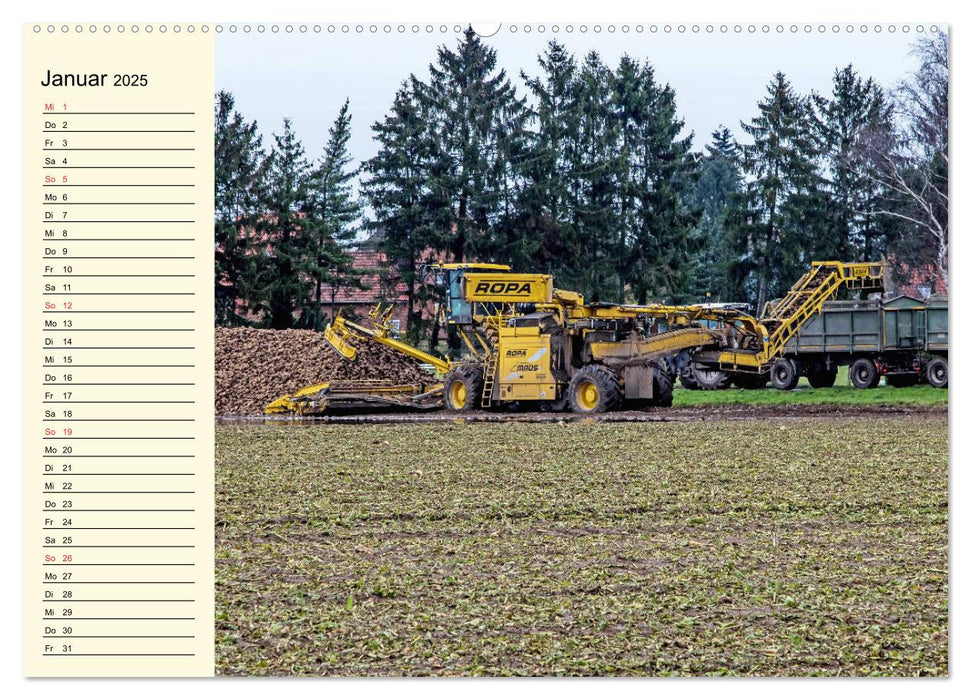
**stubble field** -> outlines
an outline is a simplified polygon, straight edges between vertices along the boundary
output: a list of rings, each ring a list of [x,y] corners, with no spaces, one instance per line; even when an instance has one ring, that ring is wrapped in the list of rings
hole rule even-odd
[[[940,410],[901,416],[767,417],[761,420],[710,419],[672,423],[461,423],[342,425],[217,425],[216,672],[229,675],[943,675],[948,673],[947,415]]]

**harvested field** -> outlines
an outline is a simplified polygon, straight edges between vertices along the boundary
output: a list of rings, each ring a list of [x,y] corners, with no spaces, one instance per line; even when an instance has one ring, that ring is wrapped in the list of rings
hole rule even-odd
[[[215,415],[261,415],[266,404],[282,395],[290,394],[306,386],[329,380],[379,378],[404,383],[428,380],[429,375],[420,369],[416,361],[374,343],[361,343],[356,362],[346,362],[325,341],[322,333],[300,330],[285,330],[281,331],[240,328],[233,329],[217,328],[215,338]]]
[[[680,423],[452,423],[365,425],[298,424],[217,426],[216,631],[217,673],[231,675],[944,675],[948,672],[947,416],[930,413],[736,421],[717,419]]]
[[[670,408],[649,408],[637,410],[623,410],[587,415],[565,412],[561,413],[528,411],[479,410],[464,412],[449,411],[445,409],[420,413],[412,411],[357,412],[309,417],[273,416],[233,417],[216,419],[219,423],[272,424],[300,422],[307,423],[357,424],[374,423],[447,423],[451,422],[476,423],[652,423],[706,421],[716,419],[739,421],[756,421],[786,418],[819,418],[882,416],[947,416],[947,405],[893,404],[829,404],[821,403],[777,404],[767,403],[746,405],[722,404],[677,406]]]

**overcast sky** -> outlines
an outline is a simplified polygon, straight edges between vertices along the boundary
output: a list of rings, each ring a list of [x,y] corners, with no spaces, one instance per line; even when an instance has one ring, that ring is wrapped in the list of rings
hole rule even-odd
[[[751,34],[746,23],[737,34],[733,24],[722,34],[720,25],[699,25],[696,34],[688,24],[682,34],[674,24],[667,33],[664,25],[643,25],[640,34],[632,24],[626,34],[618,24],[611,33],[605,24],[595,33],[593,23],[567,31],[564,23],[554,35],[552,24],[539,31],[540,25],[518,25],[515,33],[507,25],[484,41],[497,50],[499,63],[513,80],[520,95],[525,93],[519,70],[535,75],[539,72],[536,57],[554,36],[580,60],[589,50],[596,50],[612,68],[623,53],[652,62],[657,79],[674,87],[679,113],[686,123],[685,132],[695,132],[694,149],[702,148],[719,124],[725,124],[740,138],[739,121],[750,121],[772,75],[781,69],[799,92],[829,93],[834,70],[851,62],[863,76],[871,76],[882,85],[892,87],[915,68],[910,49],[918,36],[928,36],[930,24],[919,34],[915,25],[882,28],[840,25],[837,33],[830,24],[821,34],[816,23],[808,33],[802,24],[794,33],[787,24],[780,33],[774,23],[765,34],[760,23]],[[317,34],[310,25],[306,33],[278,31],[224,32],[218,36],[216,87],[234,93],[238,108],[248,120],[257,120],[268,146],[272,141],[269,132],[279,132],[284,117],[289,117],[310,158],[321,154],[327,131],[345,98],[349,98],[353,117],[351,151],[357,163],[376,154],[369,127],[385,115],[400,84],[412,73],[425,78],[441,43],[454,48],[459,36],[451,24],[443,34],[439,24],[428,34],[424,25],[414,34],[409,24],[402,34],[395,23],[388,34],[380,24],[372,34],[367,24],[359,34],[351,24],[346,35],[338,24],[332,34],[324,24]]]

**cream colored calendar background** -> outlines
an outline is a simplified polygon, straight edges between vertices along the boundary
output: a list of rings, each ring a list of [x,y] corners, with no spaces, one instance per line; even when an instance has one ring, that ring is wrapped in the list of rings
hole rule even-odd
[[[57,22],[24,25],[23,114],[23,344],[24,674],[30,676],[207,676],[213,674],[212,215],[212,109],[215,40],[199,25]],[[92,87],[44,86],[49,72],[100,77]]]

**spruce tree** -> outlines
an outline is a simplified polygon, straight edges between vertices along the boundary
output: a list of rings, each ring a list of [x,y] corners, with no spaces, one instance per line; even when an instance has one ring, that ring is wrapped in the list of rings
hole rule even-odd
[[[364,271],[355,268],[348,248],[355,238],[361,210],[354,193],[354,183],[357,173],[351,166],[352,159],[348,151],[351,120],[349,100],[345,100],[335,121],[328,131],[328,138],[320,163],[308,174],[308,193],[306,207],[307,234],[313,238],[314,246],[303,260],[302,270],[314,286],[313,304],[302,312],[303,326],[320,329],[325,323],[324,304],[329,302],[331,319],[336,313],[335,296],[341,288],[351,287],[362,288],[361,278]],[[327,299],[323,294],[325,285],[329,290]]]
[[[567,271],[574,260],[567,253],[574,244],[575,238],[569,193],[571,170],[566,153],[568,144],[576,141],[578,126],[575,95],[577,69],[575,60],[562,44],[554,40],[538,58],[542,74],[530,78],[525,72],[521,74],[532,96],[529,118],[533,129],[527,133],[528,147],[520,168],[524,181],[518,208],[520,226],[528,260],[523,260],[537,269],[551,271],[559,278],[567,279],[572,275]]]
[[[310,167],[305,157],[304,148],[294,133],[289,119],[285,119],[281,135],[274,134],[274,145],[271,155],[268,186],[257,230],[263,254],[252,260],[257,287],[254,309],[261,314],[264,325],[276,329],[292,328],[297,322],[296,312],[307,307],[311,297],[309,284],[304,273],[306,257],[313,248],[312,225],[308,226],[307,218],[308,202],[310,197],[309,176]]]
[[[574,96],[577,125],[574,139],[567,144],[566,154],[571,174],[569,185],[569,205],[573,218],[572,227],[575,232],[570,253],[573,263],[568,286],[580,290],[592,300],[615,300],[621,284],[618,269],[626,253],[617,203],[620,194],[623,160],[620,150],[619,125],[613,114],[612,98],[613,90],[613,73],[596,52],[589,52],[578,72]]]
[[[508,256],[511,243],[501,224],[508,222],[515,196],[515,168],[523,153],[525,107],[503,69],[497,68],[497,53],[483,43],[470,26],[454,51],[445,46],[438,48],[436,63],[429,66],[430,80],[426,83],[412,76],[411,88],[427,116],[426,135],[435,142],[429,153],[435,160],[428,172],[428,186],[442,195],[441,210],[430,217],[444,225],[443,234],[449,241],[448,250],[455,261],[495,259]]]
[[[829,236],[818,243],[814,254],[820,258],[845,260],[868,259],[885,251],[890,222],[876,213],[884,207],[887,194],[872,176],[876,164],[869,158],[865,146],[867,137],[875,132],[888,129],[891,123],[891,108],[880,87],[871,79],[864,80],[849,65],[834,72],[832,97],[828,98],[817,94],[812,95],[813,121],[818,147],[823,153],[827,174],[824,185],[829,199]]]
[[[645,200],[647,193],[649,173],[653,165],[649,160],[646,130],[649,126],[653,87],[653,72],[648,64],[645,70],[628,55],[624,53],[613,78],[613,92],[611,99],[618,132],[619,177],[618,218],[620,250],[630,255],[620,255],[618,262],[618,279],[617,302],[625,301],[628,283],[634,282],[633,286],[643,288],[648,266],[648,248],[652,248],[651,231],[644,229],[648,222],[639,214],[650,206]]]
[[[260,214],[260,204],[265,184],[266,159],[256,122],[247,122],[235,108],[235,100],[232,94],[222,91],[216,95],[215,114],[214,170],[215,174],[214,190],[215,248],[215,323],[221,326],[245,325],[246,319],[237,313],[237,303],[241,300],[245,302],[253,292],[249,261],[252,254],[250,235]]]
[[[692,136],[679,137],[685,123],[677,116],[674,90],[668,85],[661,85],[656,81],[653,69],[647,61],[642,64],[625,55],[621,59],[616,75],[614,100],[620,136],[620,209],[618,213],[624,254],[620,260],[619,268],[622,298],[628,287],[633,298],[641,304],[652,298],[679,303],[687,298],[691,281],[690,257],[700,245],[690,233],[699,213],[686,207],[686,199],[695,178],[695,159],[690,152]]]
[[[778,71],[767,87],[768,95],[758,103],[759,113],[748,123],[742,123],[741,128],[754,142],[743,147],[743,170],[747,180],[745,195],[738,203],[740,210],[732,213],[734,245],[742,257],[734,270],[735,275],[744,274],[745,278],[736,280],[735,288],[745,292],[760,311],[766,301],[782,294],[805,270],[816,241],[826,229],[826,203],[822,193],[816,151],[809,126],[807,101],[795,93],[785,75]]]
[[[429,187],[435,165],[438,161],[435,143],[427,131],[429,117],[426,110],[416,99],[407,83],[396,94],[390,110],[383,120],[372,125],[375,140],[379,146],[378,153],[362,165],[366,174],[362,187],[372,212],[366,227],[379,239],[379,246],[391,264],[397,266],[407,290],[407,334],[410,341],[416,343],[423,333],[422,308],[433,294],[420,280],[419,269],[429,251],[443,251],[449,243],[447,233],[451,216],[448,211],[447,200],[440,191]]]
[[[732,292],[728,284],[729,268],[732,256],[730,242],[726,229],[727,213],[742,190],[742,181],[739,163],[741,150],[727,127],[721,125],[711,136],[712,142],[707,146],[699,164],[699,174],[688,198],[689,205],[701,212],[692,236],[703,244],[693,258],[693,272],[690,293],[693,301],[733,301]]]

